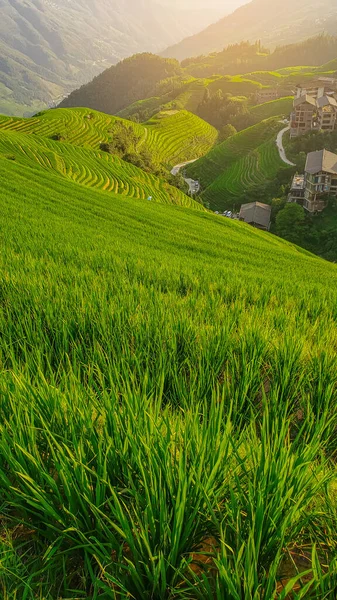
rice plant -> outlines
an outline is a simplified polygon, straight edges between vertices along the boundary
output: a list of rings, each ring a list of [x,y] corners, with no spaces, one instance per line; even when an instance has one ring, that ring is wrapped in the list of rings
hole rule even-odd
[[[136,600],[242,600],[335,599],[337,590],[336,497],[337,267],[252,227],[184,207],[139,201],[82,184],[50,167],[52,140],[40,146],[40,133],[33,148],[39,159],[32,168],[30,152],[17,147],[27,136],[11,133],[16,160],[0,157],[0,235],[1,239],[0,304],[0,487],[1,517],[0,554],[0,595],[6,600],[91,600],[132,598]]]

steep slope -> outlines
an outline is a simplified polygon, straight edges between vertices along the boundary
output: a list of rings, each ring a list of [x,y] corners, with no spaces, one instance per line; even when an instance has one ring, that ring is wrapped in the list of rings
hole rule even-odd
[[[219,598],[242,597],[242,590],[249,589],[249,597],[280,598],[290,594],[313,599],[336,596],[336,426],[337,268],[272,236],[205,212],[130,200],[81,187],[42,168],[34,168],[0,157],[0,291],[0,398],[0,499],[4,514],[0,525],[1,591],[6,598],[130,598],[142,600],[186,597],[213,600],[215,588]],[[211,569],[200,571],[201,555],[204,561],[215,558]],[[305,579],[298,574],[306,559]]]
[[[257,42],[252,44],[245,42],[227,47],[223,52],[187,59],[180,64],[174,59],[161,59],[157,56],[149,53],[135,55],[108,69],[89,83],[74,91],[60,105],[64,107],[89,106],[95,109],[142,122],[146,121],[162,109],[185,109],[198,114],[198,106],[202,102],[206,86],[212,95],[219,90],[224,94],[249,97],[250,103],[254,103],[253,95],[263,87],[277,87],[280,97],[290,96],[299,78],[313,78],[316,74],[334,76],[334,60],[337,53],[337,36],[319,35],[300,43],[280,47],[271,53]]]
[[[143,53],[128,58],[104,71],[90,82],[73,92],[61,102],[60,107],[74,107],[83,106],[111,114],[116,113],[135,101],[142,100],[153,95],[159,83],[164,80],[181,76],[181,70],[178,62],[170,59],[164,59],[149,53]]]
[[[192,207],[199,210],[203,209],[202,205],[194,201],[177,188],[168,184],[166,180],[144,171],[117,156],[100,150],[102,142],[108,143],[114,136],[114,126],[122,121],[102,114],[81,109],[75,110],[59,110],[45,112],[38,117],[27,119],[0,117],[0,156],[21,165],[35,169],[39,168],[57,174],[82,186],[93,188],[109,193],[117,194],[138,200],[144,200],[150,197],[152,202],[166,203]],[[169,154],[161,155],[159,135],[157,148],[157,137],[148,133],[142,126],[132,125],[141,146],[147,137],[152,140],[151,150],[156,156],[157,160],[169,160]],[[171,143],[171,152],[174,152],[175,145]],[[179,143],[179,152],[183,151]]]
[[[56,109],[43,112],[30,119],[0,117],[0,131],[13,131],[26,134],[46,137],[50,140],[56,140],[77,146],[86,147],[99,150],[102,144],[107,143],[114,138],[116,126],[121,123],[132,131],[136,137],[138,149],[147,148],[160,163],[164,163],[171,167],[182,161],[200,157],[207,153],[215,144],[217,137],[217,131],[210,125],[198,117],[186,111],[168,111],[159,113],[150,121],[141,125],[85,108],[76,109]]]
[[[322,0],[318,3],[311,0],[299,0],[295,2],[288,0],[253,0],[248,4],[239,8],[231,15],[210,26],[202,32],[184,40],[176,45],[170,47],[164,52],[163,56],[176,58],[180,60],[190,57],[222,50],[228,44],[246,40],[254,41],[259,40],[272,47],[291,43],[299,41],[321,32],[336,33],[337,7],[334,0]]]
[[[198,161],[188,166],[187,171],[188,175],[199,180],[202,188],[202,199],[214,210],[232,209],[233,205],[237,207],[246,200],[259,198],[253,198],[254,191],[259,195],[264,187],[275,179],[281,170],[285,170],[286,166],[281,160],[276,145],[276,138],[278,131],[284,127],[278,118],[270,118],[240,132],[232,136],[214,148],[205,156]]]
[[[146,200],[150,198],[153,203],[174,204],[203,210],[203,206],[190,198],[176,188],[170,185],[164,180],[145,172],[139,168],[122,160],[118,157],[102,152],[95,152],[90,149],[71,146],[73,145],[52,141],[35,135],[31,136],[10,131],[1,131],[0,136],[0,156],[21,165],[27,166],[33,169],[38,168],[56,173],[82,186],[101,190],[107,193],[112,193],[137,200]]]
[[[72,89],[89,80],[108,66],[136,52],[161,50],[168,43],[180,40],[188,33],[199,29],[199,25],[193,22],[193,16],[178,9],[170,9],[152,0],[57,0],[53,3],[42,0],[0,0],[0,111],[16,114],[32,111],[40,105],[62,97]]]

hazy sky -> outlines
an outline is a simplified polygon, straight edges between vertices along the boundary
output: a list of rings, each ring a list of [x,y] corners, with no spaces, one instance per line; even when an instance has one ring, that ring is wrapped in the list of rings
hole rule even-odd
[[[183,8],[200,9],[210,8],[214,9],[218,9],[220,13],[226,14],[241,5],[246,4],[248,0],[159,0],[163,4],[175,4],[175,5]]]

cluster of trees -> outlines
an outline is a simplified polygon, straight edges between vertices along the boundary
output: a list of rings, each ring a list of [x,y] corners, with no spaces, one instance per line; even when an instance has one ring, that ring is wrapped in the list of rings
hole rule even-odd
[[[181,62],[181,66],[190,74],[196,77],[208,77],[217,74],[225,74],[232,75],[241,74],[258,70],[275,70],[286,67],[301,65],[314,65],[319,66],[337,58],[337,37],[325,34],[321,34],[302,42],[278,47],[271,53],[269,49],[262,47],[260,40],[255,43],[244,42],[230,45],[222,51],[187,59]]]
[[[273,231],[281,237],[306,249],[326,259],[334,262],[337,261],[337,201],[335,197],[330,197],[327,208],[322,214],[314,216],[308,215],[300,205],[293,203],[286,203],[286,199],[275,198],[272,202],[274,221]]]
[[[106,70],[95,78],[89,83],[74,91],[61,103],[60,107],[74,107],[83,106],[95,109],[110,114],[115,114],[127,106],[137,101],[151,97],[155,95],[156,87],[158,83],[183,74],[179,62],[173,59],[164,59],[150,53],[143,53],[131,57]]]
[[[337,37],[323,33],[299,43],[277,47],[271,55],[266,58],[267,69],[278,69],[286,66],[309,65],[315,65],[320,66],[336,58],[337,54]]]
[[[213,95],[207,87],[203,99],[197,109],[197,114],[220,131],[220,138],[222,142],[226,137],[229,123],[236,131],[244,129],[255,123],[255,119],[251,114],[248,108],[248,100],[245,96],[235,97],[228,93],[224,93],[219,88]]]
[[[335,153],[337,152],[337,130],[329,133],[318,131],[312,131],[302,136],[300,136],[287,142],[287,155],[296,163],[298,168],[302,171],[304,170],[307,154],[311,152],[325,149]]]
[[[236,44],[232,44],[226,47],[223,51],[206,56],[202,55],[198,57],[189,58],[182,61],[181,66],[192,75],[196,77],[207,77],[215,74],[227,74],[232,75],[240,73],[244,73],[252,70],[252,65],[260,64],[269,55],[270,51],[262,46],[260,40],[253,44],[247,41]]]
[[[117,121],[111,131],[112,136],[109,142],[101,143],[100,148],[103,151],[118,156],[123,160],[130,163],[146,172],[153,174],[165,180],[170,184],[186,192],[188,191],[188,186],[181,175],[174,176],[166,170],[164,166],[160,164],[149,150],[144,143],[139,149],[139,144],[141,139],[137,134],[132,126],[127,125],[121,121]]]

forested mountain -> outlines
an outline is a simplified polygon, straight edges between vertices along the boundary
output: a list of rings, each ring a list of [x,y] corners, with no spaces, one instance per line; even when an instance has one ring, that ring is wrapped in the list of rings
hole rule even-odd
[[[325,34],[321,34],[301,42],[278,47],[273,51],[263,46],[260,42],[252,43],[244,42],[230,45],[220,52],[188,58],[181,62],[181,67],[191,75],[198,77],[209,77],[215,74],[229,75],[242,74],[257,70],[275,70],[295,66],[319,66],[333,60],[337,55],[337,37]]]
[[[170,59],[164,59],[152,54],[143,53],[129,58],[106,70],[95,78],[89,83],[74,91],[61,103],[60,107],[84,106],[94,108],[103,112],[114,114],[133,102],[149,97],[155,93],[156,87],[160,82],[180,76],[182,72],[178,61]]]
[[[186,10],[166,7],[157,0],[75,0],[0,0],[0,112],[18,114],[32,111],[45,103],[63,95],[102,71],[105,66],[116,63],[123,58],[140,51],[158,51],[201,28],[201,22]]]
[[[284,96],[291,94],[294,84],[293,78],[285,80],[284,74],[259,76],[254,71],[271,71],[297,65],[321,65],[329,62],[337,56],[337,37],[323,35],[315,37],[300,43],[278,48],[272,53],[259,43],[251,44],[244,42],[232,45],[219,53],[187,59],[180,64],[176,59],[167,59],[148,53],[133,56],[106,70],[91,81],[72,93],[61,103],[61,107],[71,107],[84,106],[112,114],[123,112],[121,116],[132,119],[134,114],[141,120],[145,120],[157,112],[164,105],[174,109],[183,108],[196,112],[207,86],[213,94],[219,89],[224,93],[241,96],[254,95],[259,87],[278,84],[283,86],[279,95]],[[244,81],[230,81],[228,76],[242,74]],[[189,96],[180,102],[179,98],[185,94]],[[130,110],[123,111],[135,103]],[[220,111],[215,110],[214,116]]]
[[[226,45],[245,40],[255,41],[259,39],[265,44],[271,47],[297,42],[321,32],[336,33],[337,29],[337,5],[335,0],[321,0],[317,3],[310,0],[262,0],[254,0],[248,4],[241,7],[232,14],[205,29],[200,33],[188,38],[177,44],[168,48],[162,55],[168,57],[174,57],[180,60],[185,58],[222,50]]]

